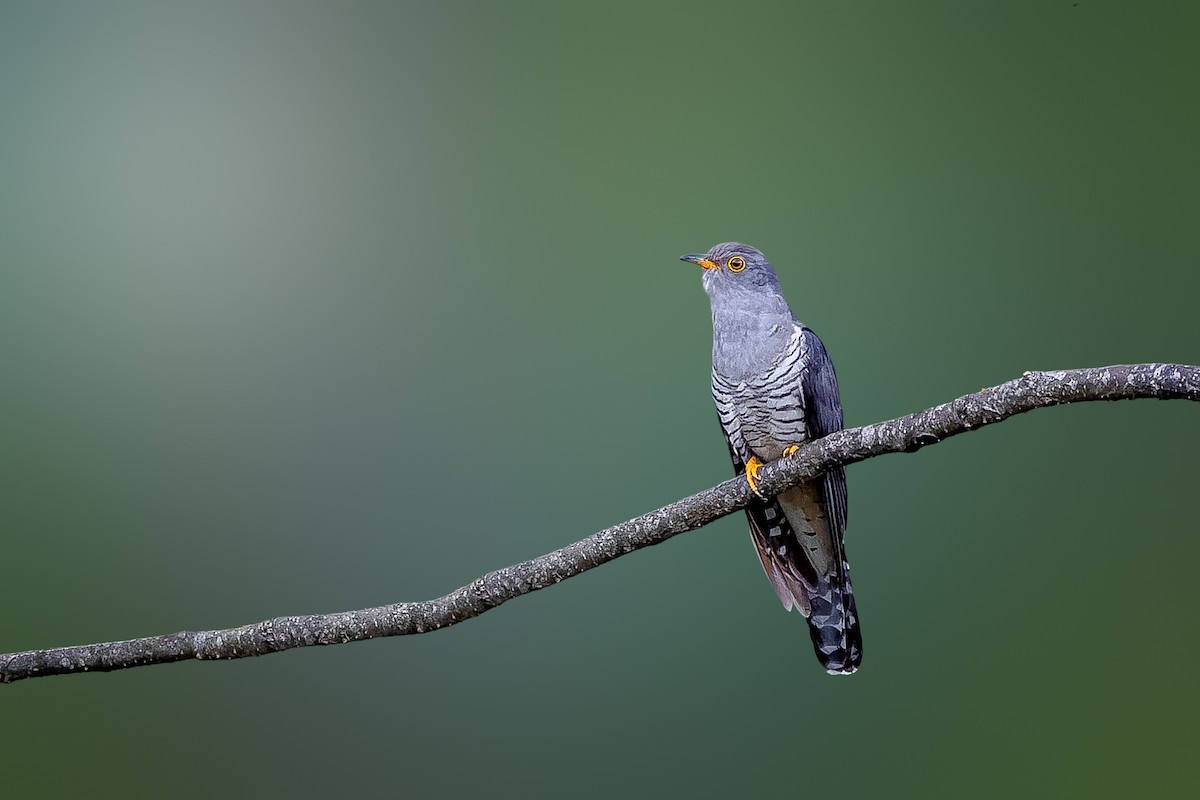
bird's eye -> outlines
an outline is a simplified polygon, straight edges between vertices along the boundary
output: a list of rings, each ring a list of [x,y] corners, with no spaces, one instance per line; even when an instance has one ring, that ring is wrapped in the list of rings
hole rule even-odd
[[[746,265],[745,260],[740,256],[734,256],[728,260],[728,267],[730,271],[738,273],[744,270]]]

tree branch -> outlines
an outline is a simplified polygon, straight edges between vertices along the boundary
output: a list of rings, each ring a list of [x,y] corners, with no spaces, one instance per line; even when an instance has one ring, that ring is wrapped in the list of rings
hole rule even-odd
[[[547,587],[633,551],[695,529],[745,506],[753,497],[744,478],[739,477],[605,530],[538,558],[492,572],[441,598],[331,614],[281,617],[231,629],[180,633],[122,641],[0,655],[0,683],[35,677],[90,671],[105,671],[192,659],[228,659],[255,656],[299,647],[335,644],[387,636],[426,633],[470,619],[511,599]],[[765,466],[758,479],[764,494],[776,494],[833,466],[846,465],[887,453],[908,452],[1039,407],[1084,401],[1147,398],[1200,400],[1200,367],[1169,364],[1141,364],[1050,372],[1026,373],[1023,377],[905,417],[838,432],[802,447],[794,456]]]

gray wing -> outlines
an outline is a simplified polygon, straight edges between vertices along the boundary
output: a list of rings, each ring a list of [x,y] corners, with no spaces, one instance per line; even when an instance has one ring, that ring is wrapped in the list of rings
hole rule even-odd
[[[805,362],[801,375],[801,390],[806,423],[809,439],[814,440],[843,429],[844,425],[836,374],[832,363],[819,337],[807,327],[802,327],[802,346],[806,352]],[[836,538],[841,541],[845,533],[847,517],[847,494],[844,468],[838,467],[825,473],[821,481],[825,500]]]
[[[844,468],[840,466],[829,470],[814,482],[799,485],[780,496],[786,510],[797,509],[808,521],[823,549],[828,546],[818,583],[809,585],[810,633],[819,658],[830,672],[848,673],[855,671],[861,661],[862,641],[844,544],[847,515],[847,494]],[[843,417],[835,370],[823,344],[814,332],[804,327],[801,340],[804,356],[800,382],[808,439],[814,440],[843,429]]]

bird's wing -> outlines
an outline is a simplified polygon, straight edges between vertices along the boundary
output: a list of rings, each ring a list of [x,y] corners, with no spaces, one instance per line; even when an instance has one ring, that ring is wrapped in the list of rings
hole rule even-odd
[[[847,516],[847,494],[844,468],[838,466],[827,471],[816,481],[800,484],[780,496],[783,507],[797,519],[796,524],[808,529],[801,538],[820,580],[807,586],[811,589],[809,622],[811,637],[819,657],[830,672],[854,672],[861,660],[862,644],[844,544]],[[843,417],[835,371],[821,340],[809,329],[801,328],[802,351],[800,385],[807,435],[810,441],[842,429]]]
[[[822,342],[812,330],[802,326],[801,343],[804,354],[800,383],[808,440],[815,440],[844,428],[843,415],[835,370]],[[823,492],[835,536],[840,542],[845,533],[847,516],[847,494],[844,468],[838,467],[826,472],[822,479]]]

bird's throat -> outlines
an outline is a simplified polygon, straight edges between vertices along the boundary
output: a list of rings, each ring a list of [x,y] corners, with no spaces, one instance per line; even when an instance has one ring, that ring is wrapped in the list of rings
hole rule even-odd
[[[769,372],[788,351],[788,344],[796,329],[790,314],[766,313],[744,309],[727,309],[714,307],[713,320],[713,369],[715,373],[733,381],[745,381]]]

